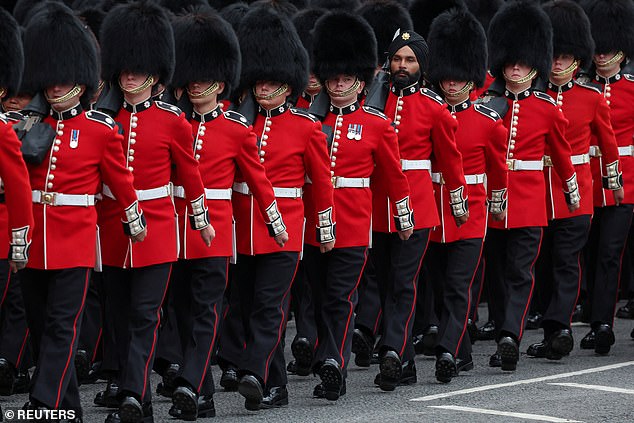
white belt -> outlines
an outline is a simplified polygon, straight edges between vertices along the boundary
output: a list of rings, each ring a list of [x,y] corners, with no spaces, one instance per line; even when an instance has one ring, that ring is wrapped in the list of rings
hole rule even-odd
[[[136,190],[136,194],[139,201],[146,201],[168,197],[170,197],[172,193],[172,188],[170,184],[159,187],[150,189],[140,190]],[[112,192],[108,186],[104,184],[102,192],[104,196],[106,196],[112,199],[116,199]]]
[[[472,175],[464,175],[466,184],[469,185],[483,184],[486,178],[486,174],[474,174]],[[445,182],[440,173],[433,172],[431,175],[432,182],[438,184],[444,184]]]
[[[332,177],[332,183],[334,188],[370,188],[370,178],[356,178],[336,177]]]
[[[590,146],[589,151],[589,156],[594,157],[601,157],[602,155],[601,151],[599,146]]]
[[[291,188],[273,187],[275,197],[282,198],[301,198],[303,193],[303,188]],[[252,194],[246,182],[234,182],[233,187],[233,191],[237,192],[244,195],[248,195]]]
[[[631,145],[629,146],[618,147],[619,156],[633,156],[634,150],[634,146]]]
[[[570,156],[571,161],[572,165],[581,165],[590,163],[590,154],[586,153],[585,154],[575,155]],[[543,157],[543,161],[544,167],[552,167],[553,165],[551,156],[546,155]]]
[[[544,166],[543,160],[525,160],[509,159],[505,162],[507,163],[508,170],[515,171],[542,171]]]
[[[403,171],[414,170],[431,170],[431,160],[409,160],[401,159],[401,166]]]
[[[37,190],[32,190],[32,203],[43,204],[51,206],[76,206],[87,207],[95,205],[95,196],[91,194],[65,194],[53,192],[44,192]]]
[[[232,190],[231,188],[223,189],[211,189],[205,188],[205,196],[207,200],[231,200]],[[180,186],[173,186],[173,195],[178,198],[185,199],[185,192],[184,187]]]

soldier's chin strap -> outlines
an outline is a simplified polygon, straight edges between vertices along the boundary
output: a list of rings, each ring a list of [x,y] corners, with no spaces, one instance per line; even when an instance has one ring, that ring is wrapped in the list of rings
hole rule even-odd
[[[533,79],[537,75],[537,71],[534,67],[526,76],[520,78],[514,79],[511,78],[504,74],[504,79],[509,82],[516,84],[523,84]]]
[[[57,98],[51,98],[45,93],[46,100],[51,104],[58,104],[63,103],[80,94],[81,92],[81,88],[79,85],[75,85],[69,92],[62,96]]]
[[[594,61],[597,67],[603,67],[610,66],[624,58],[624,54],[623,51],[619,51],[610,59],[604,62],[600,62]]]
[[[446,97],[451,98],[455,98],[464,96],[464,95],[472,90],[474,86],[474,84],[472,81],[468,81],[463,88],[458,91],[454,93],[446,92],[442,85],[443,84],[439,84],[441,89]]]
[[[206,97],[212,94],[218,90],[219,88],[219,84],[216,80],[215,82],[209,86],[209,87],[199,94],[193,94],[188,88],[187,90],[187,94],[188,94],[190,98],[201,98]]]
[[[154,77],[150,75],[146,79],[139,87],[131,89],[128,89],[124,88],[119,78],[119,86],[123,92],[130,94],[137,94],[142,92],[153,85],[154,83]]]
[[[277,89],[271,93],[266,95],[259,95],[256,93],[255,86],[253,89],[253,93],[256,99],[259,100],[270,100],[283,94],[288,90],[288,84],[283,84]]]
[[[332,91],[328,86],[328,84],[326,84],[326,89],[329,95],[336,98],[341,97],[346,97],[353,93],[353,92],[357,91],[360,86],[361,83],[357,77],[355,81],[352,86],[348,89],[344,91],[338,92],[340,91]]]
[[[551,71],[552,76],[559,77],[564,77],[569,75],[573,73],[578,67],[578,62],[576,59],[569,67],[561,71]]]
[[[6,93],[7,92],[5,88],[1,87],[0,88],[0,99],[4,98],[4,97]]]
[[[322,84],[320,82],[316,82],[313,84],[309,84],[306,89],[308,90],[315,91],[319,90],[322,88]]]

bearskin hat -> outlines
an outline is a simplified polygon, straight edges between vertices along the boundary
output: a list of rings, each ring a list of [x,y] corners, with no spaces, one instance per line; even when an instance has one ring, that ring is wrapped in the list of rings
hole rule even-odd
[[[576,3],[571,0],[558,0],[547,3],[543,6],[545,11],[550,18],[553,29],[553,58],[563,54],[569,54],[580,60],[582,67],[591,63],[594,50],[594,43],[591,32],[590,23],[588,18],[582,8]]]
[[[62,3],[62,0],[18,0],[15,5],[13,12],[13,16],[20,26],[24,27],[29,24],[29,19],[36,13],[37,13],[44,4],[54,2]]]
[[[299,36],[301,41],[309,56],[309,68],[312,72],[314,69],[313,40],[313,31],[316,21],[323,16],[326,11],[322,9],[309,8],[300,12],[293,17],[293,23]]]
[[[591,28],[592,36],[595,42],[595,50],[597,54],[623,51],[626,57],[630,58],[634,58],[634,2],[631,0],[588,0],[583,3],[586,12],[591,24]]]
[[[330,11],[339,10],[345,10],[351,12],[355,11],[362,3],[358,0],[311,0],[310,5],[314,8],[318,8],[325,9]]]
[[[433,21],[428,38],[430,52],[429,56],[428,79],[436,85],[443,80],[472,81],[479,87],[483,86],[487,70],[487,48],[485,31],[477,19],[468,10],[452,9],[441,14]]]
[[[357,15],[342,11],[337,11],[326,14],[316,22],[314,30],[314,38],[313,51],[315,63],[315,75],[323,82],[339,74],[355,75],[362,81],[369,83],[373,80],[375,70],[377,65],[376,46],[376,39],[371,26],[362,18]]]
[[[24,67],[24,56],[20,29],[15,20],[6,10],[0,8],[0,19],[3,23],[0,27],[0,88],[5,90],[5,94],[10,97],[16,94],[19,90],[21,80]]]
[[[233,27],[234,31],[237,31],[240,23],[244,16],[248,13],[249,9],[249,5],[244,2],[238,2],[233,4],[222,9],[220,12],[221,17],[229,23]]]
[[[174,20],[173,25],[176,50],[176,64],[174,76],[172,83],[174,87],[185,87],[188,83],[198,81],[216,81],[225,83],[223,96],[227,96],[237,85],[240,73],[241,61],[240,49],[237,37],[232,27],[210,8],[195,10]]]
[[[488,29],[490,22],[492,18],[497,12],[504,2],[504,0],[465,0],[465,3],[470,12],[476,17],[486,31]]]
[[[463,0],[414,0],[410,8],[410,13],[414,26],[414,30],[423,37],[427,37],[429,32],[430,27],[433,21],[437,16],[446,11],[453,8],[467,8]]]
[[[254,87],[257,81],[270,80],[288,84],[295,94],[302,93],[308,81],[308,56],[291,21],[285,16],[268,7],[256,7],[248,12],[241,21],[237,34],[240,44],[243,63],[240,84],[242,89]]]
[[[82,97],[82,103],[90,99],[98,86],[99,78],[99,61],[97,53],[96,41],[80,20],[74,15],[71,9],[61,3],[52,2],[47,4],[32,16],[24,33],[24,40],[25,64],[22,91],[35,93],[55,84],[72,84],[85,85],[86,89]]]
[[[258,0],[251,4],[251,7],[268,7],[273,9],[279,13],[285,16],[290,18],[298,12],[298,8],[291,2],[287,0]]]
[[[395,0],[369,0],[357,11],[370,25],[373,29],[377,40],[377,57],[380,65],[384,62],[388,48],[392,41],[397,30],[405,31],[413,29],[413,24],[408,10]]]
[[[538,3],[530,0],[516,0],[507,2],[492,19],[488,31],[488,45],[490,69],[493,76],[497,78],[503,77],[503,69],[506,64],[521,63],[536,69],[540,76],[547,78],[550,73],[553,55],[552,38],[552,26],[548,17]]]
[[[101,44],[102,70],[102,76],[104,80],[116,83],[121,72],[126,71],[142,74],[158,75],[158,82],[164,85],[168,84],[173,74],[175,57],[173,31],[165,12],[160,6],[149,0],[135,2],[118,6],[108,13],[102,25],[100,38]]]
[[[197,7],[202,7],[209,6],[208,0],[160,0],[159,4],[170,12],[175,15],[186,13],[189,9]]]

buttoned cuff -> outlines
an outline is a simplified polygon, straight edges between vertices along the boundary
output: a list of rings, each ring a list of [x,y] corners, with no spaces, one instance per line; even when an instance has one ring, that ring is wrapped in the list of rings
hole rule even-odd
[[[581,198],[578,187],[576,173],[572,177],[566,180],[566,190],[564,190],[564,194],[567,205],[575,205],[579,203]]]
[[[468,213],[468,198],[464,194],[465,190],[464,185],[460,187],[449,191],[450,199],[450,204],[453,217],[462,217]]]
[[[499,214],[505,211],[507,207],[507,195],[506,197],[507,190],[506,188],[498,190],[491,190],[491,199],[488,200],[488,208],[490,213],[495,214]]]
[[[332,219],[332,207],[318,213],[318,222],[319,224],[316,229],[316,237],[318,243],[323,244],[335,241],[336,237],[336,223]]]
[[[400,200],[395,203],[396,207],[397,215],[392,217],[394,217],[395,225],[398,231],[403,231],[413,229],[415,224],[414,219],[413,211],[410,206],[410,200],[409,196],[408,196]]]
[[[10,245],[9,255],[8,260],[16,262],[28,262],[28,256],[31,243],[28,239],[28,234],[30,230],[30,226],[29,225],[16,229],[12,229],[12,235]]]
[[[266,225],[270,236],[274,237],[279,235],[286,230],[286,227],[279,212],[277,205],[277,201],[273,201],[270,206],[266,209],[266,213],[269,221]]]
[[[622,172],[618,172],[619,160],[606,165],[606,171],[607,175],[602,176],[602,184],[604,189],[613,190],[617,190],[623,187],[623,181]]]
[[[126,221],[122,221],[124,232],[127,236],[134,236],[142,232],[147,226],[144,214],[139,208],[139,203],[137,200],[125,209]]]
[[[194,230],[201,230],[209,226],[210,222],[208,210],[205,206],[204,195],[202,195],[194,200],[190,202],[190,208],[192,213],[188,215],[191,228]]]

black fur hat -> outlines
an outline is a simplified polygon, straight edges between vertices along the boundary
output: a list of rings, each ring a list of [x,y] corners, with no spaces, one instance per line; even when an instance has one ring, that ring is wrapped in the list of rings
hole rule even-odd
[[[375,70],[377,66],[376,45],[376,39],[371,26],[362,18],[357,15],[342,11],[337,11],[326,14],[316,22],[314,30],[314,38],[313,51],[315,62],[315,73],[322,83],[339,74],[355,75],[362,81],[369,83],[373,80]]]
[[[463,0],[414,0],[410,7],[410,14],[414,25],[414,29],[417,33],[426,38],[428,35],[430,27],[433,21],[437,16],[446,11],[453,8],[467,8]]]
[[[630,0],[590,0],[584,2],[583,5],[591,24],[591,28],[592,36],[595,42],[595,50],[597,54],[622,51],[630,59],[634,58],[634,1]]]
[[[290,18],[298,12],[299,8],[292,2],[288,0],[257,0],[251,4],[251,7],[268,7],[273,9],[279,13],[286,16]]]
[[[275,81],[288,84],[292,89],[294,94],[302,93],[308,81],[308,55],[291,21],[285,16],[268,7],[256,7],[248,12],[241,21],[237,34],[239,39],[243,63],[240,84],[242,89],[254,87],[257,81],[264,80]]]
[[[479,21],[485,30],[488,30],[489,25],[492,18],[499,9],[503,4],[505,0],[465,0],[465,4],[470,11]]]
[[[31,17],[40,10],[40,9],[44,4],[54,2],[62,3],[62,0],[18,0],[15,5],[13,11],[13,15],[16,20],[20,26],[24,27],[28,24]]]
[[[103,79],[118,84],[117,80],[121,72],[126,71],[143,74],[158,75],[159,83],[166,85],[170,82],[173,73],[175,59],[173,30],[164,10],[157,4],[149,0],[142,0],[137,2],[118,6],[108,13],[102,25],[100,40],[101,44],[102,69]]]
[[[320,9],[309,8],[297,13],[293,18],[293,23],[300,38],[309,56],[310,70],[314,70],[313,38],[313,33],[314,27],[318,19],[322,17],[327,11]]]
[[[405,31],[413,29],[413,23],[408,10],[395,0],[370,0],[358,9],[358,13],[368,22],[373,29],[377,40],[377,57],[379,64],[383,64],[388,48],[392,41],[397,30]]]
[[[0,9],[0,21],[3,23],[0,26],[0,88],[4,89],[7,97],[15,95],[19,90],[21,80],[24,67],[24,59],[21,32],[14,18],[5,9]]]
[[[310,5],[312,7],[325,9],[330,11],[339,10],[343,10],[352,12],[358,8],[362,3],[358,0],[311,0]]]
[[[220,15],[233,27],[234,31],[237,31],[240,23],[244,16],[248,13],[249,9],[249,5],[245,2],[240,1],[224,8],[220,11]]]
[[[435,86],[443,80],[472,81],[480,88],[483,84],[486,76],[487,66],[487,48],[485,31],[477,19],[467,10],[452,9],[439,15],[432,23],[428,39],[430,49],[429,64],[427,77]]]
[[[594,48],[594,42],[592,37],[590,24],[589,20],[581,6],[571,0],[558,0],[547,3],[543,7],[550,19],[553,27],[553,58],[563,54],[569,54],[581,61],[581,67],[591,64]]]
[[[514,0],[506,3],[493,18],[488,29],[488,45],[490,69],[493,76],[497,78],[503,77],[503,67],[508,64],[521,63],[536,69],[540,77],[547,78],[550,73],[553,55],[552,39],[553,35],[552,26],[549,18],[537,2],[530,0]]]
[[[24,33],[25,68],[21,91],[34,93],[56,84],[77,84],[86,86],[85,92],[82,96],[82,103],[86,103],[93,95],[98,85],[99,79],[99,63],[95,39],[89,31],[73,13],[71,9],[61,3],[52,2],[46,5],[31,17]]]
[[[171,13],[175,15],[186,13],[190,9],[196,7],[202,7],[209,6],[208,0],[160,0],[159,4],[166,9]]]
[[[232,27],[210,8],[197,9],[185,15],[177,17],[173,23],[176,52],[176,64],[174,76],[172,83],[174,87],[185,87],[189,82],[204,81],[216,81],[225,83],[224,97],[230,94],[232,89],[237,86],[240,73],[241,61],[240,49],[237,37]]]

